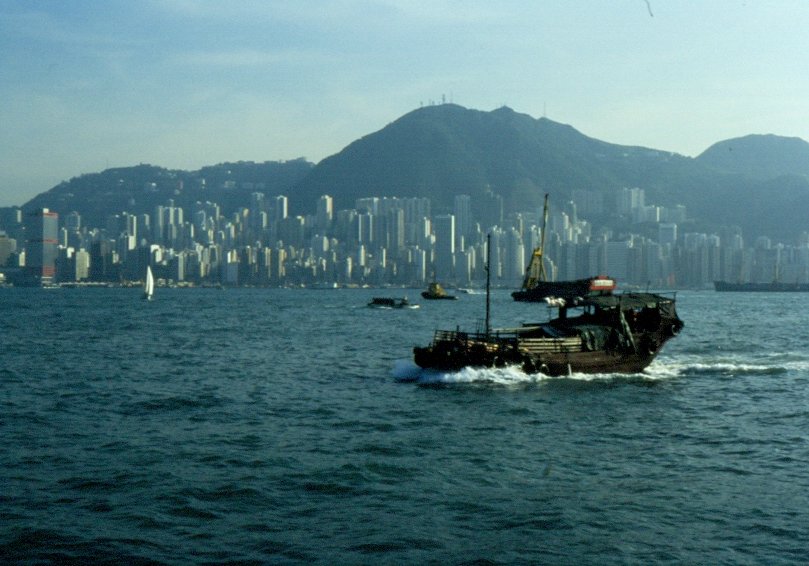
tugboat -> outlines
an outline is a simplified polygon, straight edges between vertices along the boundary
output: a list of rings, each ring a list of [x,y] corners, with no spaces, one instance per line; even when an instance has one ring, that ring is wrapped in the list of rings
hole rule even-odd
[[[424,299],[431,300],[457,300],[456,296],[448,294],[444,288],[440,284],[436,282],[429,283],[428,290],[422,292],[421,294]]]
[[[494,367],[517,366],[527,373],[541,373],[552,376],[567,375],[571,373],[637,373],[647,368],[667,341],[678,334],[684,325],[675,310],[676,294],[628,293],[614,294],[611,290],[592,295],[562,294],[542,297],[549,306],[558,310],[557,315],[546,322],[525,324],[517,328],[492,330],[489,323],[490,302],[488,265],[485,327],[482,331],[437,330],[429,346],[414,348],[414,360],[421,368],[445,371],[456,371],[466,367],[490,368]]]

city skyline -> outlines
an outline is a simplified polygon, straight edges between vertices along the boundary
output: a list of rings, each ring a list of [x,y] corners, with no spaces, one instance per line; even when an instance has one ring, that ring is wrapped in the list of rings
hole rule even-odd
[[[809,23],[809,5],[796,1],[691,3],[628,0],[612,3],[526,2],[482,3],[366,1],[275,3],[142,2],[35,3],[9,0],[0,4],[0,56],[7,79],[0,83],[2,131],[0,135],[0,206],[19,205],[66,179],[89,172],[141,163],[192,170],[207,164],[241,160],[265,161],[305,158],[315,163],[415,108],[445,101],[488,111],[506,104],[518,111],[572,125],[587,135],[618,144],[643,146],[695,156],[717,141],[764,132],[809,139],[809,84],[804,31]]]
[[[669,208],[645,202],[644,190],[623,188],[601,203],[623,219],[621,231],[591,224],[572,201],[550,211],[546,234],[540,238],[545,222],[538,209],[502,215],[490,226],[472,215],[472,201],[465,195],[457,195],[453,212],[433,215],[429,198],[369,197],[356,200],[355,208],[335,210],[330,195],[321,195],[308,215],[288,216],[287,196],[252,193],[249,205],[232,214],[224,214],[216,202],[198,202],[188,212],[169,200],[149,214],[110,214],[102,227],[85,225],[76,211],[61,220],[46,209],[28,212],[6,209],[0,220],[0,270],[9,282],[25,285],[58,282],[125,283],[141,280],[148,264],[165,281],[183,284],[222,284],[240,286],[386,285],[421,286],[435,279],[457,287],[478,284],[485,278],[486,235],[492,235],[491,271],[495,286],[518,288],[533,251],[544,241],[548,280],[571,280],[606,274],[628,285],[664,288],[703,288],[718,280],[770,282],[774,279],[809,284],[809,232],[804,232],[797,244],[782,244],[763,237],[746,243],[739,227],[718,227],[713,233],[690,230],[686,209],[680,205]],[[597,202],[590,202],[589,211],[603,215]],[[43,218],[49,218],[49,229],[43,230]]]

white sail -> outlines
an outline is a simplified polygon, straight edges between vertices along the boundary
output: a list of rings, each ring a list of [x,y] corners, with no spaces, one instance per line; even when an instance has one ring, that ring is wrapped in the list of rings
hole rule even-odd
[[[147,266],[147,270],[146,275],[144,286],[144,298],[150,301],[154,293],[154,278],[150,266]]]

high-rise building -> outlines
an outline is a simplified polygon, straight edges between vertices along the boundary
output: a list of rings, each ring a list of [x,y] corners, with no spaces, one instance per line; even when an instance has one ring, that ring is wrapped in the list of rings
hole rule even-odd
[[[316,228],[325,232],[330,228],[333,217],[333,198],[328,195],[323,195],[317,200],[316,215]]]
[[[523,241],[519,231],[515,228],[511,228],[506,232],[503,244],[504,250],[503,267],[502,276],[506,284],[515,287],[519,285],[523,277],[524,271],[524,263],[525,251]]]
[[[112,252],[113,248],[109,240],[103,239],[92,242],[89,253],[90,257],[90,263],[88,275],[91,281],[97,281],[97,282],[110,280],[112,272]]]
[[[161,205],[156,205],[152,219],[151,226],[153,231],[152,238],[153,242],[163,242],[164,221],[164,207]]]
[[[69,231],[79,231],[81,228],[81,218],[78,212],[73,211],[66,215],[64,220],[64,224],[65,228]]]
[[[456,219],[456,237],[458,242],[468,242],[472,233],[473,224],[471,198],[469,195],[456,195],[454,199],[454,215]]]
[[[27,283],[34,285],[47,285],[54,281],[58,242],[58,214],[46,208],[33,211],[26,215],[26,265]]]
[[[380,199],[377,197],[366,197],[355,200],[355,206],[356,210],[361,213],[367,213],[376,215],[379,211],[379,203]]]
[[[454,215],[439,215],[434,218],[435,242],[435,276],[437,280],[446,282],[452,280],[454,276],[455,238],[455,219]]]
[[[478,217],[481,221],[482,227],[485,231],[489,231],[493,226],[503,226],[503,201],[502,196],[488,189],[487,189],[480,200]]]
[[[275,196],[274,205],[274,222],[278,222],[284,220],[288,217],[288,197],[281,195]]]
[[[673,246],[677,241],[677,224],[673,223],[661,223],[658,227],[658,240],[661,245],[666,245]]]
[[[16,240],[9,238],[6,232],[0,231],[0,267],[6,265],[9,257],[16,252]]]
[[[617,209],[620,214],[629,214],[635,209],[645,207],[645,190],[638,188],[626,188],[626,187],[618,191],[616,198],[617,200]]]
[[[364,213],[357,216],[357,242],[366,246],[370,246],[374,240],[374,215],[369,213]]]
[[[75,262],[75,280],[78,281],[86,280],[89,276],[90,254],[85,250],[81,249],[76,251],[74,254]]]
[[[18,235],[15,235],[22,225],[22,210],[18,207],[10,207],[6,208],[0,207],[0,230],[4,230],[10,238],[18,238]]]
[[[386,246],[397,256],[403,249],[405,245],[405,214],[402,208],[389,210],[386,217],[387,231]]]
[[[250,196],[250,204],[248,220],[248,225],[252,231],[251,236],[256,237],[268,226],[269,217],[267,213],[267,205],[264,192],[253,192]]]

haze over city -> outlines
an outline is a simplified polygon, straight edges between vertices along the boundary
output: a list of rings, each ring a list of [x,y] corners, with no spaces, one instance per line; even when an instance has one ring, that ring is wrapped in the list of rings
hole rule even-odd
[[[753,133],[772,133],[809,139],[809,54],[805,31],[809,26],[809,4],[798,1],[728,1],[707,2],[620,0],[613,2],[524,1],[486,2],[412,1],[262,2],[40,2],[0,1],[0,63],[5,73],[0,85],[0,206],[20,205],[61,181],[105,168],[145,163],[188,170],[225,161],[305,159],[316,162],[420,106],[446,101],[487,111],[506,104],[516,111],[573,125],[587,135],[613,143],[645,146],[695,156],[717,141]]]

